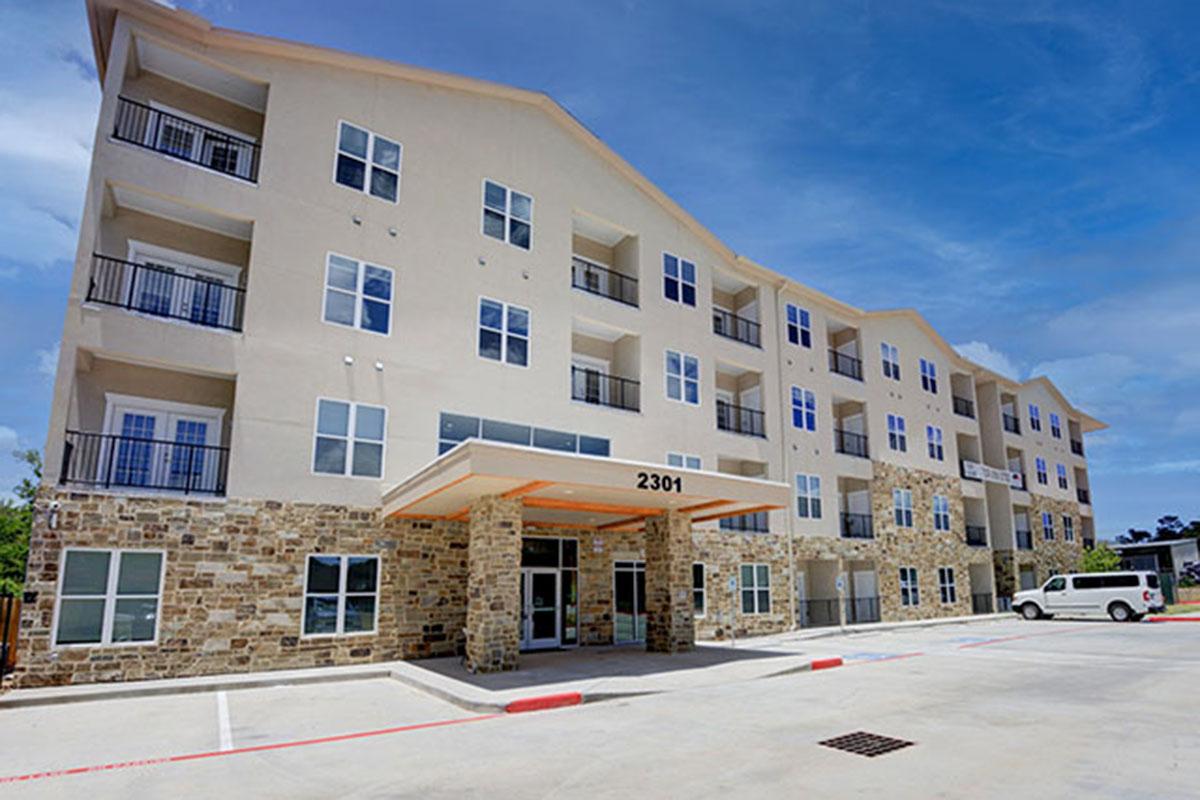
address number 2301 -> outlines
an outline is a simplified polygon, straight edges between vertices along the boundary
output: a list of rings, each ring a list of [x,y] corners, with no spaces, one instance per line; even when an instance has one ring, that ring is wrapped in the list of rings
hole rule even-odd
[[[678,493],[682,493],[682,477],[656,473],[638,472],[636,485],[638,489]]]

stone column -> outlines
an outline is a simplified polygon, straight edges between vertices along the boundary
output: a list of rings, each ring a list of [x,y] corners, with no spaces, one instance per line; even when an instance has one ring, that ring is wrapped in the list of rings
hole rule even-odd
[[[477,673],[514,670],[518,667],[519,631],[521,607],[520,588],[520,563],[522,539],[522,505],[520,499],[506,499],[499,496],[485,496],[472,503],[468,528],[468,559],[466,653],[466,666]]]
[[[647,650],[653,652],[675,653],[694,649],[695,633],[692,594],[692,566],[694,558],[690,515],[668,510],[661,515],[647,519],[645,535],[646,564],[645,575],[647,621],[646,638]]]

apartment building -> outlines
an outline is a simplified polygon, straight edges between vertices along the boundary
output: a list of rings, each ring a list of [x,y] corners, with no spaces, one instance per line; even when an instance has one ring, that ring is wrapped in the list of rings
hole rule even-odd
[[[89,0],[87,6],[103,95],[61,351],[22,615],[19,679],[26,685],[188,675],[463,654],[473,670],[513,669],[526,649],[631,643],[670,653],[711,638],[813,626],[982,613],[1001,607],[1014,590],[1072,567],[1094,532],[1082,435],[1103,428],[1043,378],[1019,384],[960,357],[915,310],[866,311],[817,292],[734,253],[544,94],[214,27],[200,17],[143,0]]]

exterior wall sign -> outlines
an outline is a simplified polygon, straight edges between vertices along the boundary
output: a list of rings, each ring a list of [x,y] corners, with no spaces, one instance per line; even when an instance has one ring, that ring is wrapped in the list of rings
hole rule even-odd
[[[963,461],[963,473],[966,478],[1008,485],[1013,488],[1022,489],[1022,477],[1020,472],[1005,470],[991,467],[972,461]]]

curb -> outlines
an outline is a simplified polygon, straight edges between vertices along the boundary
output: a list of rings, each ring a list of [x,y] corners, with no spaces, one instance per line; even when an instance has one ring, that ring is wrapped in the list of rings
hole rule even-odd
[[[539,711],[578,705],[583,704],[583,695],[579,692],[566,692],[562,693],[522,698],[511,701],[504,706],[505,713],[512,714]]]
[[[845,635],[850,636],[857,634],[884,632],[897,630],[918,629],[971,623],[983,621],[1012,619],[1015,612],[1005,611],[988,614],[918,620],[848,625],[844,627],[832,626],[813,629],[800,628],[783,634],[773,634],[765,638],[779,638],[786,641],[806,641]]]
[[[811,662],[811,670],[815,671],[844,666],[843,658],[839,657],[830,658],[818,659]]]
[[[1148,622],[1154,623],[1173,622],[1200,622],[1200,616],[1166,615],[1158,615],[1156,616],[1150,616],[1146,618]]]

